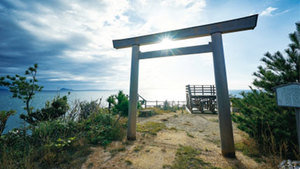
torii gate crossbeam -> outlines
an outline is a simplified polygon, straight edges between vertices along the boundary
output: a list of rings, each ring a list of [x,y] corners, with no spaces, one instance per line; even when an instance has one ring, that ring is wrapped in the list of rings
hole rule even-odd
[[[253,29],[256,27],[258,15],[254,15],[246,17],[205,25],[170,31],[136,37],[118,40],[113,40],[113,46],[117,49],[129,47],[132,47],[131,74],[130,78],[129,111],[128,120],[127,139],[132,140],[136,140],[136,120],[138,96],[138,82],[139,60],[160,57],[182,55],[212,52],[213,56],[215,80],[216,85],[220,133],[222,154],[226,157],[235,157],[235,152],[233,134],[231,117],[230,112],[230,103],[229,98],[225,63],[222,39],[222,34]],[[139,46],[156,43],[160,42],[164,37],[168,37],[174,40],[179,40],[200,37],[204,36],[211,36],[211,40],[210,44],[195,46],[154,51],[146,52],[140,52]]]

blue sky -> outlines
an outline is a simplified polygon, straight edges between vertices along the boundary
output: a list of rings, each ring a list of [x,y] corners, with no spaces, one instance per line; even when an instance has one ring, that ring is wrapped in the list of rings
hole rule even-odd
[[[129,83],[131,50],[129,48],[117,50],[112,48],[112,40],[200,25],[257,14],[259,14],[258,24],[255,30],[226,34],[223,37],[224,48],[229,89],[247,89],[253,80],[252,74],[257,68],[264,53],[268,51],[273,53],[278,50],[283,51],[289,43],[288,34],[295,31],[295,22],[300,22],[300,0],[294,0],[169,0],[84,0],[74,0],[70,1],[64,0],[0,0],[0,75],[23,73],[25,69],[35,63],[39,63],[38,78],[45,89],[58,89],[64,87],[75,89],[119,89],[128,91]],[[139,93],[148,99],[185,99],[184,92],[184,86],[188,84],[214,84],[214,78],[212,58],[212,54],[198,54],[165,58],[140,60]],[[193,39],[175,43],[184,46],[209,43],[210,37]],[[158,45],[141,47],[142,51],[157,49]]]

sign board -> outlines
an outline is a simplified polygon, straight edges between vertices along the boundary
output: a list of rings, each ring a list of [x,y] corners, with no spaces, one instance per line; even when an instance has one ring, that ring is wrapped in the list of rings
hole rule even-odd
[[[276,94],[277,102],[278,106],[293,107],[295,107],[300,108],[300,83],[292,83],[288,84],[276,87]]]

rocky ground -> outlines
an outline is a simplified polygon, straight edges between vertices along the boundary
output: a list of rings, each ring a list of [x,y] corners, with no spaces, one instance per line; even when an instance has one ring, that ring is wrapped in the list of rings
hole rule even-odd
[[[92,152],[86,161],[82,166],[83,169],[104,168],[108,169],[112,168],[125,169],[151,169],[176,168],[177,163],[177,168],[181,168],[181,162],[182,158],[178,158],[178,147],[187,147],[197,150],[198,154],[192,160],[198,159],[197,166],[192,166],[196,164],[190,164],[184,168],[252,168],[267,168],[265,163],[260,163],[238,151],[236,153],[236,159],[225,158],[221,155],[218,116],[215,114],[191,114],[180,111],[176,113],[167,113],[150,117],[138,119],[138,126],[142,126],[148,124],[153,125],[160,124],[158,127],[158,132],[151,133],[142,131],[137,133],[137,140],[133,141],[115,142],[105,149],[101,147],[96,147],[92,148]],[[236,143],[240,142],[246,135],[243,133],[234,126],[234,138]],[[203,161],[203,166],[199,162]]]

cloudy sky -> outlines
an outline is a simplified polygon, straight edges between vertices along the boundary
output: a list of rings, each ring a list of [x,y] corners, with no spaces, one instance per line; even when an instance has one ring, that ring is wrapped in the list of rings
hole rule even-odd
[[[223,37],[227,73],[229,89],[247,89],[253,79],[252,74],[260,63],[260,59],[268,50],[272,53],[278,50],[283,51],[289,43],[288,34],[295,31],[295,22],[300,22],[300,0],[294,0],[155,0],[27,0],[0,0],[0,76],[10,74],[23,73],[25,69],[35,63],[39,63],[38,78],[45,89],[58,89],[63,87],[75,89],[119,89],[127,91],[129,87],[130,63],[131,52],[130,48],[115,50],[112,45],[112,39],[119,39],[187,27],[200,25],[248,16],[254,14],[259,14],[258,24],[255,30],[226,34]],[[139,87],[139,93],[145,97],[152,99],[156,98],[167,99],[179,98],[184,100],[184,87],[188,84],[214,84],[213,62],[211,53],[154,59],[140,60]],[[175,46],[183,46],[204,44],[210,42],[210,37],[176,42]],[[157,49],[166,46],[155,45],[142,47],[142,51]]]

